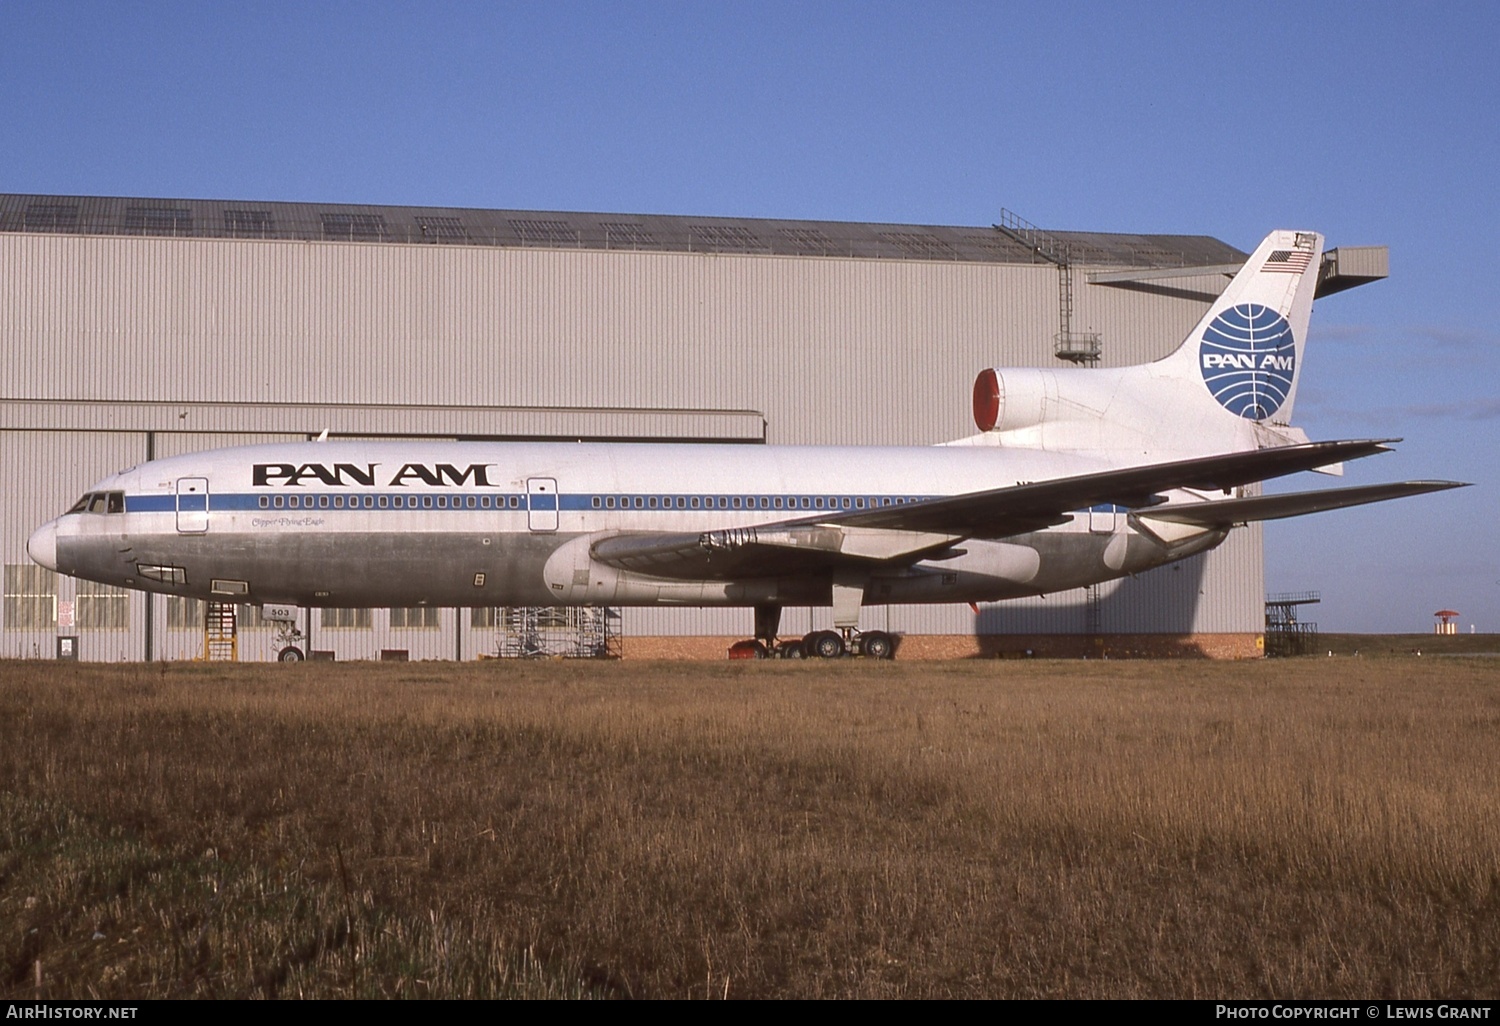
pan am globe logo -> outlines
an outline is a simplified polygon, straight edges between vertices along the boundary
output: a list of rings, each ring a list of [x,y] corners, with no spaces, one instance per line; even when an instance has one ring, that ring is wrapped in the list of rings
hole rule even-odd
[[[1263,305],[1248,303],[1229,308],[1216,317],[1205,331],[1200,345],[1199,362],[1204,382],[1215,399],[1231,413],[1251,420],[1262,420],[1272,415],[1287,400],[1295,375],[1295,342],[1290,325],[1279,313]]]

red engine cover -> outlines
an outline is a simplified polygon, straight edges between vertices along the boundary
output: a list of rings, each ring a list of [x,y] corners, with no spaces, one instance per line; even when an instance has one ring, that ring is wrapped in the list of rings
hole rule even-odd
[[[998,377],[993,369],[988,368],[978,373],[973,388],[973,413],[975,422],[980,431],[990,431],[996,426],[1000,409],[1000,387]]]

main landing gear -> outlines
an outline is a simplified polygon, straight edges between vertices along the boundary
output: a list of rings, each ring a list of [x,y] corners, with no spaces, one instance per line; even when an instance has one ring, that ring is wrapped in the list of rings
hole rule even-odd
[[[799,640],[777,640],[781,608],[777,606],[759,606],[754,609],[756,638],[736,643],[729,651],[731,659],[802,658],[836,659],[846,656],[861,656],[878,659],[894,659],[896,639],[884,631],[860,631],[852,626],[809,633]]]

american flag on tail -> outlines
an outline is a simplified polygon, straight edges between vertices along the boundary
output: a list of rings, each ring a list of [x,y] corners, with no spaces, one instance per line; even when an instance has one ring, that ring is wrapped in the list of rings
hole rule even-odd
[[[1306,270],[1312,260],[1312,252],[1304,250],[1276,250],[1271,253],[1263,267],[1263,271],[1299,274]]]

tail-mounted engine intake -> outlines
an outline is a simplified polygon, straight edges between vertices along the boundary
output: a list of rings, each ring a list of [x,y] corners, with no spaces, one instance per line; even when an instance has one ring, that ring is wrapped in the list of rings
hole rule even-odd
[[[1049,393],[1056,397],[1056,371],[1023,368],[1000,370],[989,368],[980,372],[975,381],[973,393],[973,413],[976,424],[981,431],[1001,430],[1006,431],[1037,426],[1045,419],[1046,400]]]

